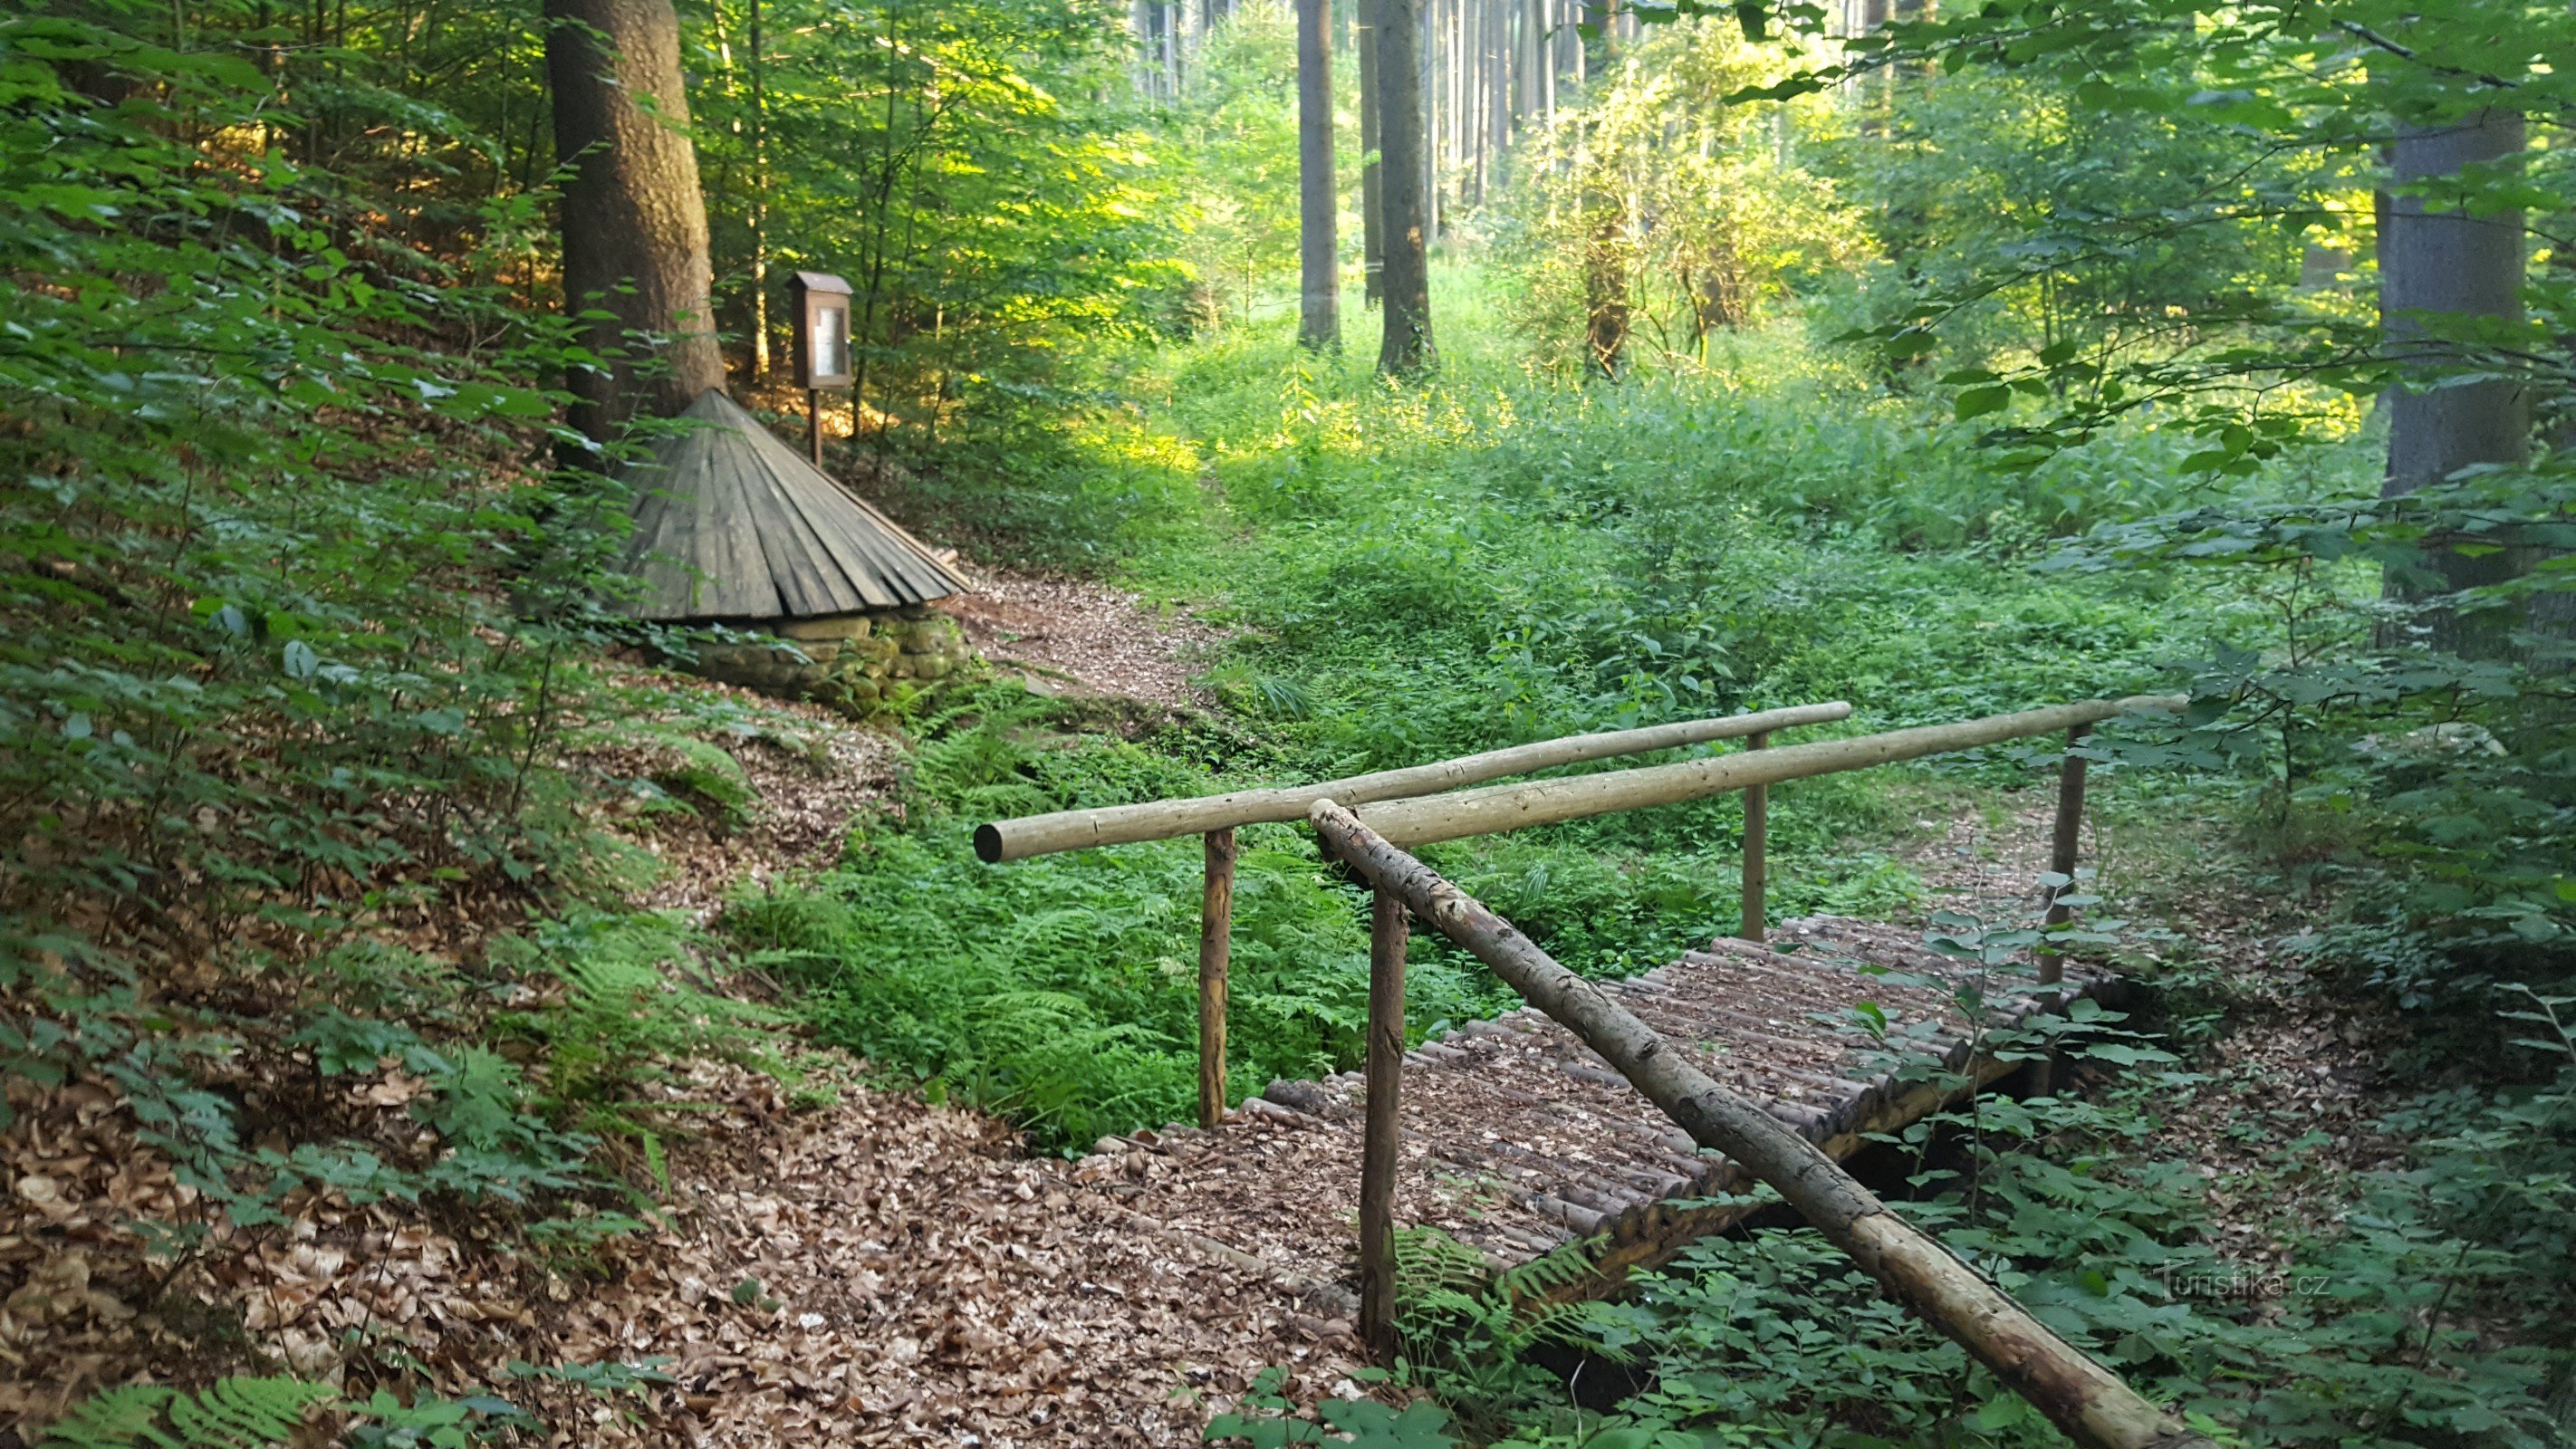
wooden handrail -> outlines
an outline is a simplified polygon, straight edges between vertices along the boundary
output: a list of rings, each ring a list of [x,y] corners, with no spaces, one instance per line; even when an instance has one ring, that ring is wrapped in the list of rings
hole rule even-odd
[[[1571,1027],[1704,1145],[1724,1151],[1776,1187],[1897,1295],[1948,1331],[2087,1449],[2202,1449],[2207,1446],[2049,1331],[1931,1242],[1895,1219],[1810,1145],[1668,1053],[1652,1032],[1398,846],[1484,834],[1739,790],[1746,791],[1742,935],[1764,938],[1767,785],[2065,730],[2051,859],[2050,927],[2071,919],[2064,886],[2075,870],[2084,806],[2085,768],[2078,748],[2095,723],[2123,713],[2181,709],[2180,696],[2131,696],[1778,749],[1754,732],[1745,752],[1720,758],[1385,802],[1355,811],[1327,797],[1308,812],[1326,856],[1352,866],[1373,888],[1372,966],[1360,1224],[1363,1340],[1382,1357],[1393,1348],[1392,1217],[1404,1011],[1401,919],[1409,909],[1479,957],[1530,1001]],[[2042,947],[2039,976],[2046,989],[2062,979],[2058,955]]]
[[[1328,799],[1314,805],[1310,818],[1326,855],[1349,866],[1373,888],[1373,939],[1401,929],[1407,912],[1475,955],[1533,1005],[1571,1030],[1704,1148],[1721,1152],[1768,1184],[1897,1300],[1953,1339],[2084,1449],[2213,1449],[2210,1442],[2067,1341],[1934,1239],[1892,1213],[1841,1166],[1762,1108],[1707,1076],[1603,990],[1563,967],[1507,922]],[[1361,1315],[1381,1353],[1392,1346],[1391,1258],[1393,1165],[1398,1159],[1397,1088],[1402,1042],[1402,938],[1373,952],[1367,1112],[1360,1221],[1364,1269]],[[1380,973],[1373,962],[1390,955],[1396,966]]]
[[[1842,720],[1852,712],[1848,702],[1835,701],[1537,742],[1434,763],[1301,786],[1241,791],[1205,797],[1059,812],[982,824],[975,831],[974,848],[982,861],[996,863],[1050,853],[1198,834],[1250,824],[1301,821],[1316,799],[1332,798],[1345,804],[1396,800],[1565,765]]]
[[[2186,702],[2183,696],[2135,696],[2050,707],[1962,722],[1581,776],[1387,801],[1355,808],[1356,817],[1389,842],[1403,846],[1488,834],[1714,795],[1737,789],[1850,770],[2085,726],[2125,713],[2180,710]]]

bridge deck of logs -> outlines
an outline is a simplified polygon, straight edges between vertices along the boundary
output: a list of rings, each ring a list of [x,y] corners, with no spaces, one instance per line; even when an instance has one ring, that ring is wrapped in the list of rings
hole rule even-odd
[[[1574,1291],[1615,1292],[1627,1273],[1666,1264],[1692,1242],[1742,1221],[1750,1175],[1694,1142],[1568,1030],[1530,1007],[1429,1039],[1404,1056],[1394,1221],[1438,1229],[1507,1269],[1581,1239],[1600,1271]],[[1611,988],[1620,1001],[1720,1082],[1753,1099],[1838,1160],[1946,1105],[1943,1084],[1899,1079],[1898,1061],[1938,1054],[1950,1079],[1992,1083],[2015,1066],[1975,1051],[1974,1027],[1957,1012],[1951,990],[1972,966],[1932,953],[1912,931],[1843,917],[1785,921],[1766,944],[1725,939]],[[1360,1072],[1275,1084],[1212,1130],[1182,1127],[1102,1139],[1082,1170],[1145,1221],[1267,1274],[1344,1312],[1352,1311],[1365,1089]],[[1988,1028],[2038,1009],[2031,979],[2006,975],[1986,982]],[[1895,1030],[1930,1022],[1928,1036],[1885,1046],[1859,1027],[1859,1003],[1875,1003]],[[2111,982],[2070,968],[2059,992],[2100,993]]]

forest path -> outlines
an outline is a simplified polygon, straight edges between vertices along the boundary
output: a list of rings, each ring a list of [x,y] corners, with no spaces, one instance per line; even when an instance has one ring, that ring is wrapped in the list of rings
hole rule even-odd
[[[1190,682],[1224,634],[1186,613],[1157,609],[1139,595],[1083,579],[1025,574],[996,566],[963,562],[977,588],[935,606],[958,619],[974,649],[997,668],[1015,674],[1037,693],[1126,698],[1176,709],[1206,703]]]

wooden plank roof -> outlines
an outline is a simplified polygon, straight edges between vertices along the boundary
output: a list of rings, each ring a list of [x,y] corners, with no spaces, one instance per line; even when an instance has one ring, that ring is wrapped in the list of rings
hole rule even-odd
[[[625,476],[634,489],[633,523],[622,566],[644,583],[640,594],[622,605],[628,614],[655,621],[788,619],[896,608],[965,592],[967,583],[901,527],[820,472],[721,391],[709,389],[682,414],[702,424],[660,443],[652,460],[631,467]]]

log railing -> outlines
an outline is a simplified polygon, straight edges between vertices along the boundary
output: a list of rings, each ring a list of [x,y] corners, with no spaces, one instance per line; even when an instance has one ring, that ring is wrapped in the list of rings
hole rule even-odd
[[[1214,1127],[1226,1113],[1226,1021],[1236,827],[1250,824],[1304,821],[1315,802],[1328,798],[1347,804],[1395,801],[1566,765],[1741,737],[1760,747],[1773,731],[1846,719],[1852,706],[1836,701],[1549,740],[1423,765],[1306,785],[1048,814],[979,825],[973,843],[980,858],[992,864],[1044,854],[1201,834],[1205,840],[1205,863],[1199,960],[1199,1117],[1202,1126]],[[1748,927],[1759,935],[1759,874],[1747,875]],[[1748,840],[1748,860],[1760,859],[1760,841]],[[1748,831],[1762,829],[1758,812],[1748,817]]]
[[[1391,860],[1411,861],[1400,844],[1445,840],[1706,797],[1736,788],[1747,791],[1743,937],[1760,941],[1765,917],[1763,882],[1768,785],[2062,731],[2067,734],[2051,848],[2050,924],[2070,918],[2062,897],[2078,861],[2086,777],[2083,758],[2074,752],[2095,723],[2123,714],[2178,709],[2186,702],[2180,696],[2139,696],[2055,706],[1958,723],[1777,748],[1755,733],[1744,753],[1348,808],[1343,801],[1318,801],[1309,812],[1331,854],[1350,860],[1325,822],[1348,820],[1339,836],[1378,842]],[[1394,1065],[1403,1051],[1405,933],[1384,923],[1402,918],[1403,904],[1388,904],[1388,887],[1364,868],[1375,893],[1361,1204],[1362,1332],[1374,1348],[1388,1348],[1392,1314],[1392,1196],[1400,1082]],[[2062,981],[2062,958],[2044,950],[2037,958],[2038,982],[2045,990]],[[1441,927],[1473,952],[1476,944]]]
[[[1372,886],[1372,986],[1361,1204],[1362,1337],[1383,1354],[1393,1347],[1392,1186],[1398,1154],[1394,1109],[1402,1049],[1404,922],[1408,911],[1476,956],[1536,1007],[1570,1029],[1705,1148],[1721,1152],[1768,1184],[1897,1300],[1946,1333],[2084,1449],[2212,1449],[2209,1443],[2054,1332],[1932,1238],[1903,1221],[1814,1144],[1750,1101],[1710,1079],[1601,989],[1560,965],[1517,930],[1331,801],[1321,801],[1310,814],[1326,854],[1348,866]]]

